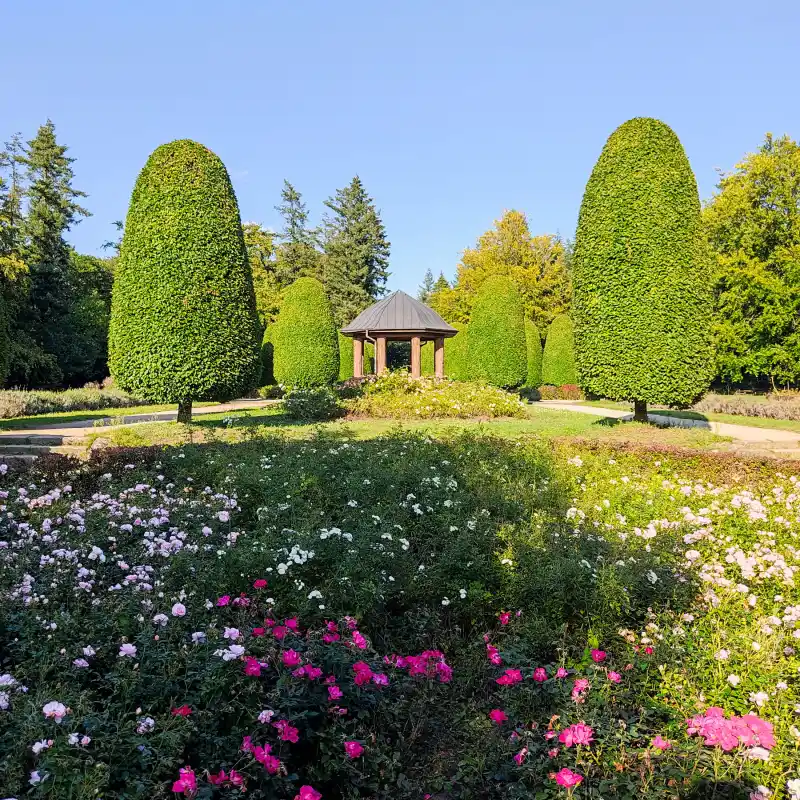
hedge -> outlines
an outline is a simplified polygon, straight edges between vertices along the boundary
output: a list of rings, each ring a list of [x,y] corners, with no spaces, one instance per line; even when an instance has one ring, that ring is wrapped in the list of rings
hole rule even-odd
[[[467,330],[467,357],[470,379],[485,381],[498,386],[513,387],[521,385],[527,378],[527,349],[522,300],[514,284],[507,278],[499,276],[485,280],[476,296]]]
[[[467,343],[466,326],[460,323],[450,323],[461,332],[445,340],[445,357],[444,362],[445,376],[453,380],[465,381],[469,379],[467,364]],[[421,370],[423,375],[434,375],[435,371],[434,358],[434,342],[428,342],[422,345],[421,354]]]
[[[546,385],[553,385],[558,386],[576,384],[576,378],[573,327],[572,321],[568,315],[562,314],[555,318],[548,329],[547,335],[542,356],[541,375],[541,384]]]
[[[339,378],[340,366],[338,340],[331,307],[321,283],[316,278],[304,277],[297,280],[286,290],[280,313],[273,327],[272,340],[274,348],[274,377],[279,384],[289,387],[310,388],[334,383]]]
[[[215,154],[197,142],[182,140],[160,146],[153,152],[136,180],[125,224],[125,231],[114,283],[109,336],[109,368],[118,386],[138,397],[157,402],[176,402],[190,413],[191,400],[226,400],[238,397],[255,387],[259,374],[260,329],[255,306],[252,278],[245,248],[237,201],[225,166]]]
[[[338,381],[345,381],[353,377],[354,360],[353,349],[353,339],[338,332],[339,359],[340,357],[339,374]],[[367,374],[373,370],[374,354],[374,346],[371,342],[365,341],[364,346],[364,373]]]
[[[543,354],[541,337],[538,328],[532,320],[525,319],[525,327],[527,351],[527,377],[525,385],[532,388],[536,388],[542,384],[542,358]]]
[[[699,234],[700,206],[695,178],[679,139],[665,123],[649,118],[635,118],[623,124],[610,136],[588,182],[581,207],[575,245],[573,273],[575,338],[579,384],[589,393],[617,400],[688,405],[704,392],[713,376],[712,311],[708,263]]]

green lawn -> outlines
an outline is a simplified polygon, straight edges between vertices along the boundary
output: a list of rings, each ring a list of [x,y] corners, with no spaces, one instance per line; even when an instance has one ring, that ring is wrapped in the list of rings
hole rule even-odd
[[[700,412],[689,410],[657,409],[650,409],[649,413],[656,415],[709,421],[771,429],[776,429],[800,432],[800,421],[796,420],[775,419],[722,413]],[[581,401],[581,405],[630,411],[632,414],[632,405],[629,403],[604,400],[596,401]]]
[[[64,412],[59,412],[41,415],[0,419],[0,430],[18,430],[62,423],[83,422],[94,422],[105,419],[163,411],[178,410],[174,404],[152,404],[148,405],[133,406],[95,410],[83,410]],[[196,403],[195,408],[211,405],[214,403]]]
[[[644,444],[655,443],[686,447],[705,448],[728,441],[709,432],[696,429],[665,429],[651,425],[597,418],[574,412],[546,409],[531,406],[525,419],[506,418],[487,421],[455,419],[427,420],[359,419],[313,424],[294,423],[285,416],[279,406],[257,410],[205,415],[197,418],[191,429],[172,422],[139,424],[134,426],[105,428],[90,435],[89,442],[101,436],[120,446],[141,446],[153,444],[176,444],[217,440],[229,442],[241,441],[256,432],[269,429],[293,439],[306,438],[319,432],[335,432],[357,440],[370,439],[394,431],[428,431],[435,435],[461,430],[469,430],[511,438],[521,436],[537,436],[545,438],[575,437],[590,440],[624,441]]]

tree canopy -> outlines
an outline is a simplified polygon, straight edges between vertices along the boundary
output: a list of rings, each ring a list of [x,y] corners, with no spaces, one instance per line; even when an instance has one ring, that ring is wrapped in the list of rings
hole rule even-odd
[[[800,377],[800,146],[787,136],[776,138],[769,134],[757,152],[746,155],[733,172],[722,176],[715,194],[702,212],[702,227],[714,257],[715,326],[717,345],[717,375],[724,384],[797,384]]]

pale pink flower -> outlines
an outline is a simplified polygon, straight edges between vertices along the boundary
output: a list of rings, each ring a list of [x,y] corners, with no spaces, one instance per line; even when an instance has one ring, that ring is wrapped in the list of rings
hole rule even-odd
[[[671,742],[664,739],[661,735],[657,735],[651,742],[651,746],[659,750],[664,751],[671,748],[672,746]]]

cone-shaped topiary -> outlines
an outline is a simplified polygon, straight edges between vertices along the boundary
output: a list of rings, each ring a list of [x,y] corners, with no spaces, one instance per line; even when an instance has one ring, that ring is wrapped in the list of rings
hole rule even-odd
[[[651,118],[635,118],[621,125],[608,140],[588,182],[582,202],[576,238],[573,269],[575,334],[578,376],[581,387],[589,393],[617,400],[634,400],[637,418],[645,419],[647,401],[673,405],[689,405],[706,390],[713,374],[712,313],[708,264],[699,233],[700,206],[695,178],[679,139],[666,124]]]
[[[261,350],[261,373],[260,382],[261,386],[270,386],[276,383],[274,375],[274,346],[272,342],[272,337],[273,325],[268,325],[263,335]]]
[[[466,326],[460,323],[450,323],[461,332],[454,336],[445,339],[444,349],[445,353],[444,360],[444,366],[445,376],[453,380],[468,380],[466,349],[467,337],[465,332]],[[435,371],[434,357],[435,357],[433,341],[424,343],[421,349],[421,371],[423,375],[434,375]]]
[[[194,141],[180,140],[156,148],[140,173],[132,194],[114,285],[109,337],[109,368],[118,385],[138,397],[160,402],[179,403],[179,421],[190,421],[192,400],[227,400],[240,396],[255,386],[259,373],[260,334],[250,268],[245,249],[237,201],[225,166],[214,153]]]
[[[554,385],[558,386],[576,384],[576,378],[573,330],[572,321],[568,315],[562,314],[555,318],[548,329],[542,356],[541,369],[541,384],[546,385]]]
[[[327,298],[322,284],[316,278],[304,277],[297,280],[286,290],[278,319],[273,326],[272,340],[274,348],[274,374],[277,382],[288,387],[308,388],[330,384],[338,379],[340,367],[337,333],[330,304]]]
[[[467,332],[467,353],[469,376],[474,379],[483,380],[498,386],[511,387],[522,385],[527,375],[527,349],[522,300],[514,284],[507,278],[498,276],[486,279],[476,295]]]
[[[533,321],[526,319],[525,324],[527,351],[527,377],[525,385],[531,388],[536,388],[542,384],[542,357],[543,355],[541,337],[538,328]]]

